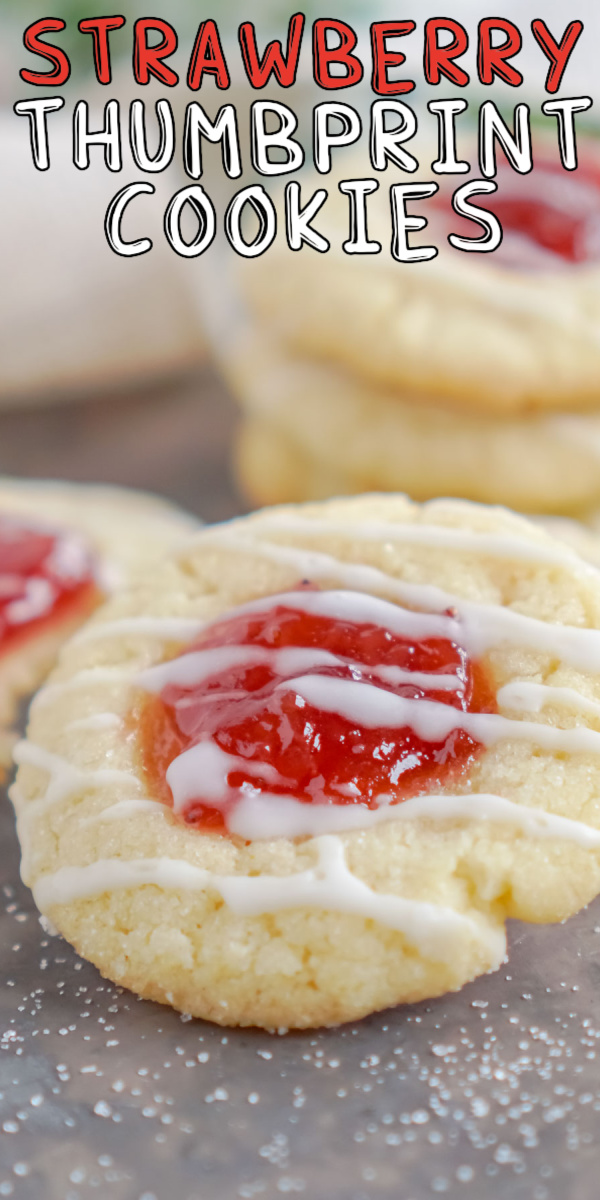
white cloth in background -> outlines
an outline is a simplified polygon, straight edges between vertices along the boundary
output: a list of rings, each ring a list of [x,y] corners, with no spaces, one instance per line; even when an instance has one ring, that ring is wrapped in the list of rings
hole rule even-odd
[[[161,225],[168,200],[181,184],[169,173],[145,177],[126,157],[124,171],[112,175],[104,166],[102,148],[92,147],[90,170],[78,171],[71,162],[70,103],[63,112],[49,116],[51,167],[45,174],[35,170],[30,157],[28,119],[6,112],[0,116],[1,173],[0,191],[0,407],[91,394],[101,388],[126,385],[184,369],[202,356],[204,344],[190,288],[190,271],[198,270],[198,263],[181,260],[167,245]],[[104,215],[111,198],[126,184],[142,178],[150,179],[158,191],[155,197],[140,196],[124,219],[123,230],[125,238],[152,237],[153,251],[137,258],[120,258],[109,248],[104,235]]]

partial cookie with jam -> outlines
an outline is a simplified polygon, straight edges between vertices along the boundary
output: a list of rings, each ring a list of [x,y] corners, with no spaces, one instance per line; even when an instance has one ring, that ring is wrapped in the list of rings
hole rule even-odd
[[[0,765],[7,766],[14,737],[10,727],[21,699],[37,689],[55,662],[60,646],[91,614],[115,588],[130,583],[156,556],[160,557],[198,525],[191,517],[167,502],[153,496],[122,488],[0,478]]]

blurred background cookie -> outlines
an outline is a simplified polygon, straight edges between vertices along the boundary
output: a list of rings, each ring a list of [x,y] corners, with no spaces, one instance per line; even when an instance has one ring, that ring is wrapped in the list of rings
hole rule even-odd
[[[412,236],[412,244],[438,247],[438,257],[426,263],[395,262],[389,252],[391,221],[389,191],[386,180],[369,200],[369,238],[382,246],[381,253],[345,254],[340,247],[348,237],[348,198],[336,191],[337,180],[369,174],[364,164],[347,160],[344,173],[328,179],[329,197],[314,223],[332,245],[326,256],[305,249],[292,256],[284,243],[240,272],[246,297],[253,311],[292,349],[355,371],[367,381],[463,410],[503,414],[600,407],[600,154],[594,142],[581,142],[579,171],[569,174],[560,166],[556,145],[551,151],[543,140],[531,175],[517,176],[508,166],[499,164],[497,195],[480,197],[481,206],[497,214],[505,231],[502,246],[492,254],[469,254],[446,246],[449,233],[471,238],[481,236],[482,229],[452,213],[451,198],[457,179],[442,181],[437,197],[409,203],[409,210],[427,218],[427,229]],[[431,177],[431,169],[425,165],[411,180]]]
[[[12,735],[9,729],[21,698],[34,691],[49,671],[63,642],[111,592],[125,584],[131,584],[149,564],[183,539],[198,524],[189,515],[157,497],[110,487],[72,485],[47,481],[32,482],[0,478],[0,766],[6,766]]]
[[[599,504],[600,486],[600,148],[592,137],[579,138],[580,169],[570,174],[559,165],[557,146],[537,137],[534,173],[518,177],[499,158],[498,193],[478,199],[503,223],[504,243],[493,255],[461,253],[445,245],[449,231],[472,237],[481,231],[452,214],[448,181],[443,179],[438,197],[408,207],[428,217],[428,228],[411,236],[412,243],[440,247],[438,259],[418,265],[394,262],[389,254],[390,220],[387,178],[369,199],[369,237],[382,243],[381,254],[345,255],[339,247],[348,235],[348,200],[335,190],[339,178],[370,174],[351,158],[327,183],[329,195],[314,224],[332,243],[326,256],[306,248],[293,255],[282,242],[261,260],[237,267],[237,283],[244,305],[231,308],[234,335],[216,340],[221,366],[245,416],[237,441],[236,462],[243,489],[253,503],[296,501],[368,490],[403,491],[419,500],[448,495],[512,507],[523,512],[581,516]]]
[[[225,367],[228,379],[246,417],[238,436],[237,461],[245,491],[256,504],[290,501],[371,490],[402,491],[422,501],[442,494],[511,507],[525,512],[564,513],[580,511],[600,503],[600,413],[563,416],[539,413],[510,416],[454,410],[418,394],[406,395],[366,382],[364,378],[336,366],[290,352],[257,327],[233,344]]]

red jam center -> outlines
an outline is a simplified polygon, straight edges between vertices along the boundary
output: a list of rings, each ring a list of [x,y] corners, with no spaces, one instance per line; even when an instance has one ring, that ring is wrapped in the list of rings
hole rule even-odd
[[[499,163],[496,193],[472,198],[472,203],[496,214],[503,228],[503,243],[493,256],[495,263],[525,271],[552,270],[600,260],[600,164],[588,153],[587,157],[581,156],[577,171],[567,172],[560,164],[536,155],[533,171],[523,177],[507,165]],[[449,198],[445,187],[433,201],[442,216],[443,228],[468,238],[476,236],[473,224],[449,212]]]
[[[498,173],[498,193],[483,199],[482,203],[497,215],[504,229],[505,238],[514,235],[569,263],[580,263],[600,258],[600,170],[590,162],[582,163],[575,172],[569,173],[559,166],[545,162],[536,161],[534,170],[528,176],[521,176],[506,168]]]
[[[23,520],[0,516],[0,654],[10,651],[20,642],[56,622],[66,621],[78,615],[83,618],[98,602],[99,594],[94,578],[94,564],[91,554],[77,535],[52,531],[29,525]]]
[[[347,804],[366,803],[373,809],[382,793],[392,797],[392,803],[447,786],[468,771],[482,747],[462,730],[454,730],[441,742],[424,741],[410,728],[366,728],[335,713],[322,711],[280,684],[286,678],[266,664],[229,668],[191,688],[171,684],[145,704],[139,726],[141,758],[153,793],[166,804],[173,804],[165,773],[174,759],[197,744],[211,739],[227,754],[273,768],[284,778],[279,785],[261,777],[260,771],[231,771],[226,782],[240,797],[245,786],[311,803]],[[363,681],[404,697],[426,699],[471,712],[495,711],[495,698],[481,667],[453,642],[438,637],[415,642],[373,624],[356,624],[276,606],[263,613],[241,615],[215,624],[191,650],[230,646],[254,646],[274,650],[289,647],[319,648],[340,658],[340,665],[316,667],[309,674]],[[223,829],[223,815],[202,797],[202,779],[198,780],[198,796],[186,806],[183,817],[191,825]],[[375,668],[392,667],[431,675],[425,686],[384,681]],[[439,676],[456,676],[452,689]],[[297,670],[286,677],[298,678]]]

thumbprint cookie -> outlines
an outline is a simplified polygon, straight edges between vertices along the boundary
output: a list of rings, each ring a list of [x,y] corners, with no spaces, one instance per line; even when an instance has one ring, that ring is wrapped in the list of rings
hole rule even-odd
[[[600,574],[571,548],[511,512],[450,500],[419,505],[392,494],[275,509],[201,531],[108,601],[62,650],[57,669],[33,702],[27,736],[15,749],[19,772],[12,790],[23,856],[22,872],[40,910],[104,975],[144,996],[221,1024],[284,1028],[334,1025],[391,1006],[449,992],[505,961],[505,919],[560,923],[600,892]]]

